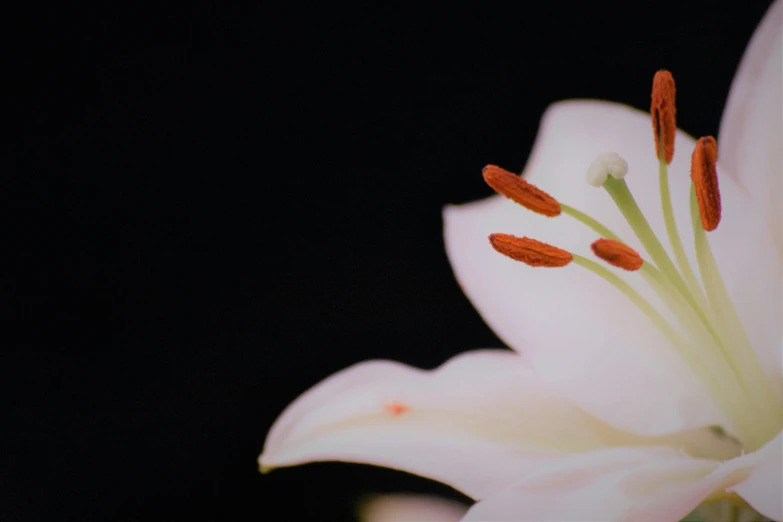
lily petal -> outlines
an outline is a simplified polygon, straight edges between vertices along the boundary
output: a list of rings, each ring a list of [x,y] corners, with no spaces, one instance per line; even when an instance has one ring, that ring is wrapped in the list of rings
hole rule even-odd
[[[755,452],[737,458],[724,464],[723,473],[734,472],[744,473],[747,477],[732,489],[747,501],[756,511],[773,520],[783,521],[783,431],[777,437]]]
[[[713,482],[706,479],[718,466],[718,462],[685,458],[673,451],[668,452],[659,448],[613,448],[564,458],[544,469],[531,473],[507,489],[474,505],[463,520],[467,522],[493,520],[534,520],[539,521],[588,520],[674,522],[681,520],[706,498],[714,486]]]
[[[459,522],[469,507],[458,502],[436,497],[424,495],[396,494],[388,495],[378,495],[362,502],[359,508],[359,521],[364,522]]]
[[[783,434],[757,451],[731,460],[722,464],[716,461],[688,458],[674,451],[660,448],[612,448],[554,459],[541,468],[527,473],[510,487],[474,505],[463,520],[468,521],[491,520],[535,520],[539,521],[590,520],[673,522],[681,520],[703,502],[718,499],[727,492],[736,492],[761,514],[777,521],[783,520]]]
[[[679,357],[669,351],[663,335],[623,295],[599,278],[577,266],[554,269],[532,269],[498,255],[487,243],[487,236],[495,231],[529,236],[590,257],[589,245],[597,238],[594,232],[567,216],[547,218],[531,213],[498,196],[471,204],[447,207],[444,211],[446,249],[458,282],[486,322],[505,343],[524,354],[531,364],[566,395],[591,412],[620,427],[647,434],[660,434],[708,424],[729,426]],[[600,151],[615,151],[628,161],[630,169],[626,179],[644,213],[666,246],[667,242],[659,200],[657,167],[648,115],[617,103],[590,101],[571,101],[554,104],[546,112],[524,176],[559,200],[587,213],[610,227],[633,248],[644,251],[605,191],[589,187],[584,179],[586,168]],[[673,203],[683,239],[689,238],[690,155],[695,140],[678,131],[675,157],[669,172]],[[726,250],[735,259],[761,255],[764,246],[758,236],[744,234],[731,245],[714,247],[719,260]],[[737,262],[728,265],[735,272],[723,272],[728,282],[754,277],[752,288],[763,287],[764,271],[750,273]],[[632,284],[650,303],[659,304],[656,294],[642,282],[639,274],[617,271],[617,275]],[[720,186],[735,212],[749,208],[737,186],[728,181]],[[758,312],[758,317],[769,317],[762,307],[749,302],[747,313]],[[775,287],[766,287],[761,295],[779,294]],[[764,269],[776,271],[776,263]],[[737,241],[746,242],[738,250]]]
[[[746,50],[732,84],[726,107],[722,118],[719,135],[719,161],[747,190],[756,204],[760,207],[774,233],[779,250],[783,256],[783,211],[781,206],[783,195],[783,94],[783,1],[779,0],[772,4],[756,30]]]
[[[480,498],[507,485],[521,473],[547,459],[574,451],[588,451],[609,446],[652,444],[649,440],[615,429],[554,394],[514,352],[502,350],[482,350],[459,355],[435,370],[426,371],[389,361],[371,361],[358,364],[337,373],[304,393],[285,410],[271,429],[259,460],[262,470],[317,461],[341,461],[371,464],[406,471],[445,483],[473,498]],[[709,454],[732,452],[704,430],[657,442],[684,448],[709,448]]]

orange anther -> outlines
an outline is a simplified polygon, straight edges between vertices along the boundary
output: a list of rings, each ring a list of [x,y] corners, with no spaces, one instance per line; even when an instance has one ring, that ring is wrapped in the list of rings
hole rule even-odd
[[[637,271],[643,266],[643,260],[639,254],[633,249],[624,244],[614,240],[608,239],[600,239],[591,244],[591,248],[594,254],[601,259],[614,266],[630,271]]]
[[[488,165],[483,170],[483,177],[487,184],[497,192],[524,207],[534,212],[550,217],[558,216],[561,212],[561,208],[558,202],[551,196],[513,173],[493,165]]]
[[[572,255],[566,251],[550,245],[525,237],[519,238],[512,235],[496,233],[489,236],[490,243],[496,251],[510,258],[535,267],[560,267],[568,265],[573,259]]]
[[[717,157],[717,147],[715,139],[710,136],[698,139],[692,156],[691,171],[691,178],[694,185],[703,229],[709,231],[716,229],[720,221],[721,215],[721,200],[716,167]]]
[[[676,130],[675,82],[670,72],[666,70],[660,70],[654,75],[650,110],[655,141],[656,153],[659,158],[663,157],[667,164],[671,163],[674,153]]]

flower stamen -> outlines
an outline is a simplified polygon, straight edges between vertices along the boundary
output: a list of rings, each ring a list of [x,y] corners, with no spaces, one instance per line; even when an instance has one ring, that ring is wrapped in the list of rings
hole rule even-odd
[[[490,243],[496,251],[510,258],[534,267],[562,267],[568,265],[573,259],[572,254],[559,248],[526,237],[520,238],[508,234],[496,233],[489,236]]]
[[[672,160],[674,152],[674,143],[676,136],[676,125],[675,84],[672,75],[668,71],[662,70],[656,73],[653,82],[651,110],[656,151],[659,161],[659,186],[662,210],[667,233],[678,266],[689,291],[696,301],[698,306],[706,310],[706,301],[695,274],[691,267],[683,246],[675,221],[668,179],[668,165]],[[661,147],[662,141],[664,146],[662,152]]]
[[[639,207],[624,179],[608,179],[603,186],[614,202],[655,264],[674,284],[682,294],[693,301],[689,294],[685,283]],[[691,302],[694,307],[698,307],[697,303]]]
[[[639,254],[633,249],[622,243],[609,239],[602,238],[592,243],[591,248],[594,254],[601,259],[614,266],[629,271],[637,271],[643,266],[643,260]]]
[[[652,123],[654,132],[656,153],[657,157],[665,160],[668,165],[673,160],[676,129],[675,82],[670,72],[666,70],[658,70],[654,76],[651,100],[651,109]]]
[[[561,212],[579,221],[593,230],[600,236],[620,241],[618,236],[605,226],[590,216],[568,205],[559,202],[547,193],[514,174],[494,165],[489,165],[482,170],[485,182],[497,192],[529,210],[550,217],[558,216]],[[625,162],[615,154],[613,155],[618,157],[620,162]],[[616,170],[617,175],[622,171]]]
[[[712,137],[708,136],[698,140],[692,156],[691,171],[691,178],[694,185],[703,229],[707,231],[712,231],[716,229],[720,221],[721,215],[721,201],[716,168],[717,156],[716,140]]]
[[[551,196],[520,177],[502,168],[492,165],[487,165],[482,172],[485,181],[493,190],[527,209],[548,217],[560,216],[561,210],[559,203]]]
[[[717,152],[715,141],[712,137],[704,137],[698,140],[692,156],[692,182],[690,200],[691,219],[697,262],[707,296],[715,317],[715,323],[727,349],[726,358],[733,367],[750,398],[750,404],[760,412],[749,430],[741,435],[747,449],[754,450],[761,446],[783,428],[783,419],[779,416],[783,403],[774,390],[754,352],[753,347],[732,302],[719,270],[707,237],[707,232],[716,228],[720,220],[721,207],[716,168]]]

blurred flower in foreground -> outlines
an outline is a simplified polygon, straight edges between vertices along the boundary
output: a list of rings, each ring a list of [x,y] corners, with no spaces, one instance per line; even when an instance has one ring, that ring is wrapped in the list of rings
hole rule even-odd
[[[360,522],[457,522],[461,520],[467,510],[467,506],[454,501],[423,495],[397,494],[388,494],[386,495],[376,495],[361,502],[358,509],[358,518]]]
[[[622,105],[592,100],[555,103],[546,112],[523,179],[493,165],[484,169],[484,178],[501,196],[444,210],[445,243],[456,277],[483,318],[514,351],[482,350],[459,355],[431,372],[388,361],[365,361],[335,374],[296,399],[273,425],[259,460],[262,470],[324,460],[367,463],[406,471],[446,483],[478,501],[462,520],[579,520],[678,521],[699,507],[698,516],[707,520],[783,519],[783,408],[782,315],[783,227],[780,214],[783,195],[783,0],[777,0],[757,29],[735,78],[721,125],[719,143],[709,136],[696,140],[676,129],[674,79],[664,70],[654,76],[651,116]],[[535,239],[507,234],[518,230]]]

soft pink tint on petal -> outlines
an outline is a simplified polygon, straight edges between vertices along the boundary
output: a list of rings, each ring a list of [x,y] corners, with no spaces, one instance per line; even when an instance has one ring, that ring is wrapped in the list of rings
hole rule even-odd
[[[358,510],[358,517],[360,522],[459,522],[469,507],[459,502],[426,495],[398,494],[387,494],[374,496],[362,502]]]
[[[781,253],[783,255],[783,174],[783,88],[783,1],[777,0],[771,6],[756,30],[745,52],[733,82],[720,126],[718,154],[720,163],[745,187],[768,220]]]
[[[739,469],[747,474],[747,478],[732,489],[741,496],[757,511],[772,520],[783,521],[783,432],[774,439],[756,452],[735,459],[724,466],[729,469]]]
[[[476,504],[468,512],[465,521],[507,520],[524,521],[606,520],[616,522],[678,522],[697,507],[712,491],[714,483],[706,478],[718,466],[718,462],[685,458],[674,451],[666,452],[656,448],[615,448],[563,458],[555,464],[523,477],[511,487]]]
[[[272,427],[259,460],[262,469],[296,465],[316,461],[341,461],[371,464],[405,471],[443,482],[474,498],[480,498],[507,485],[521,473],[554,456],[616,445],[669,444],[678,448],[731,457],[735,449],[719,441],[706,429],[668,438],[652,440],[622,432],[591,416],[551,391],[513,351],[487,350],[466,353],[454,358],[435,370],[425,371],[390,361],[363,362],[337,373],[309,390],[290,405]]]

